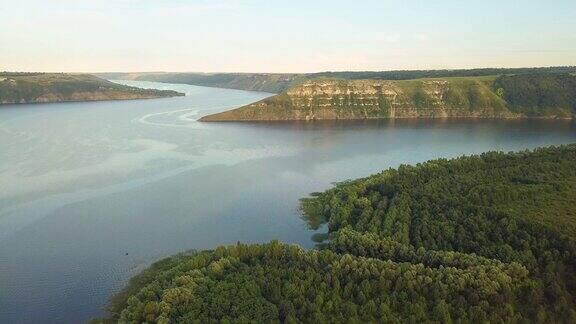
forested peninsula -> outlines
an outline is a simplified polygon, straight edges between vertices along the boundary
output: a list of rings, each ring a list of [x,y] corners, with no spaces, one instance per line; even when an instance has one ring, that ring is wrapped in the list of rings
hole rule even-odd
[[[144,99],[182,96],[185,94],[169,90],[143,89],[119,84],[87,74],[45,73],[20,73],[0,72],[0,104],[31,103],[63,102],[70,101],[88,101],[111,100]]]
[[[571,119],[576,112],[576,76],[564,73],[526,74],[489,76],[429,78],[409,80],[315,78],[291,87],[282,93],[252,104],[232,110],[203,117],[200,121],[275,121],[298,120],[331,120],[397,118],[520,118],[530,117]]]
[[[326,191],[302,200],[303,219],[314,229],[327,222],[327,231],[317,249],[307,250],[278,242],[251,245],[239,244],[209,251],[185,253],[159,261],[131,280],[127,288],[113,299],[110,308],[114,321],[135,323],[208,322],[242,322],[275,323],[313,322],[322,323],[349,322],[418,323],[425,322],[576,323],[576,144],[514,153],[492,152],[449,160],[439,159],[411,166],[403,165],[366,178],[341,183]]]

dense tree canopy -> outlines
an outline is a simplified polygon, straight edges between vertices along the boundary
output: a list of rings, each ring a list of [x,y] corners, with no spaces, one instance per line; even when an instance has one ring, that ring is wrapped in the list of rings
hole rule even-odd
[[[505,99],[512,110],[518,112],[522,112],[529,116],[542,116],[549,115],[556,110],[564,108],[569,108],[576,114],[576,76],[568,74],[523,74],[525,75],[501,76],[494,82],[494,87],[499,94]]]
[[[497,75],[524,74],[531,74],[535,73],[542,74],[551,74],[576,73],[576,67],[568,66],[562,67],[562,66],[557,67],[525,68],[489,68],[467,69],[443,70],[407,70],[385,71],[355,71],[333,72],[322,72],[310,74],[307,77],[330,77],[348,79],[370,79],[393,80],[406,80],[422,78],[466,77],[490,76]]]
[[[327,191],[302,200],[303,216],[313,228],[328,222],[328,240],[320,244],[319,249],[309,251],[277,242],[260,245],[237,245],[204,252],[179,255],[160,261],[133,279],[125,291],[117,296],[111,309],[116,318],[123,322],[319,322],[526,322],[576,322],[576,244],[573,238],[576,231],[576,144],[517,153],[490,153],[451,160],[440,159],[413,166],[402,166],[367,178],[342,183]]]

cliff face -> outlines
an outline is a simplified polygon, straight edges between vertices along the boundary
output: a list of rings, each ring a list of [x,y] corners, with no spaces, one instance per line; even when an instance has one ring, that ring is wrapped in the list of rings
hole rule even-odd
[[[421,80],[399,81],[363,80],[343,80],[325,79],[308,81],[281,94],[231,111],[204,117],[202,121],[249,120],[304,120],[327,119],[407,118],[472,117],[516,117],[517,115],[506,108],[506,102],[490,90],[485,82],[474,80]]]
[[[201,121],[262,121],[343,119],[400,118],[446,118],[450,117],[469,118],[515,118],[529,116],[552,118],[571,118],[573,108],[568,104],[553,107],[535,108],[536,113],[530,114],[506,101],[505,89],[494,89],[495,77],[467,78],[426,79],[397,81],[381,80],[360,80],[318,79],[307,81],[276,96],[233,110],[203,117]]]
[[[444,80],[405,82],[360,80],[346,81],[325,80],[316,82],[308,82],[287,92],[296,111],[299,111],[298,117],[306,119],[345,119],[439,117],[461,117],[470,116],[474,117],[495,116],[503,117],[512,116],[500,98],[491,94],[482,83],[468,84],[464,87]],[[476,102],[477,98],[484,102]]]
[[[39,103],[73,101],[123,100],[134,99],[144,99],[179,96],[184,95],[175,91],[167,91],[151,89],[144,89],[118,84],[89,75],[76,74],[38,73],[2,73],[0,76],[0,104],[29,103]]]

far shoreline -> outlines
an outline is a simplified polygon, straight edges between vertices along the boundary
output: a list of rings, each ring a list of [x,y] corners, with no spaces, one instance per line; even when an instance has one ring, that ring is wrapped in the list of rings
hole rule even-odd
[[[215,120],[206,119],[204,118],[212,115],[208,115],[197,119],[198,122],[213,123],[309,123],[326,122],[367,121],[383,121],[406,120],[424,121],[429,120],[437,121],[460,120],[472,121],[477,120],[485,121],[490,120],[498,121],[505,120],[543,120],[572,121],[576,120],[574,116],[570,117],[540,116],[527,116],[505,117],[461,116],[463,117],[444,117],[440,116],[436,117],[431,117],[427,116],[423,117],[394,117],[354,118],[317,119],[229,119]]]
[[[3,107],[15,106],[26,105],[40,105],[49,104],[72,103],[82,103],[103,102],[126,101],[145,100],[162,99],[180,97],[186,96],[186,93],[181,95],[167,96],[159,96],[136,98],[117,98],[97,99],[75,100],[46,101],[40,101],[20,102],[0,103],[0,109]]]

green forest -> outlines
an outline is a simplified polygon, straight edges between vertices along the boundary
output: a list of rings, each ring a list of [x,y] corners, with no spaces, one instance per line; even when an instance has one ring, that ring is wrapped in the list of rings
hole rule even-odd
[[[525,74],[509,76],[505,75],[501,76],[494,81],[493,87],[497,93],[504,98],[513,112],[523,113],[528,116],[544,116],[553,114],[562,108],[567,108],[571,109],[572,113],[576,115],[576,76],[568,74]]]
[[[123,322],[194,323],[229,322],[248,323],[344,322],[437,323],[487,322],[504,323],[532,322],[543,323],[557,322],[576,323],[576,144],[512,153],[492,152],[449,160],[439,159],[411,166],[403,165],[366,178],[340,183],[325,192],[313,194],[301,201],[302,217],[312,229],[327,228],[327,234],[315,237],[322,240],[317,249],[310,250],[277,242],[250,245],[238,244],[209,251],[185,253],[159,261],[131,280],[129,285],[110,302],[111,320]]]
[[[440,70],[407,70],[385,71],[361,71],[339,72],[321,72],[307,75],[310,77],[329,77],[347,79],[370,79],[393,80],[406,80],[424,78],[468,77],[494,76],[501,75],[538,74],[565,74],[576,73],[576,67],[570,66],[560,66],[556,67],[516,68],[488,68],[466,69]]]

